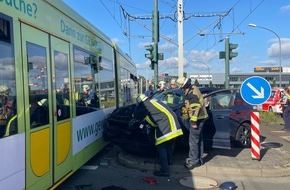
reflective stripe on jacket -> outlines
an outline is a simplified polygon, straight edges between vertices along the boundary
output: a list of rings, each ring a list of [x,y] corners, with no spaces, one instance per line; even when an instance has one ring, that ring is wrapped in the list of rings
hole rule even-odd
[[[188,104],[189,107],[188,112],[189,118],[191,123],[195,123],[198,121],[196,120],[204,119],[208,118],[208,115],[206,109],[204,105],[203,97],[200,91],[197,87],[193,85],[185,95],[185,103]]]
[[[155,145],[157,145],[175,138],[183,134],[182,130],[176,115],[167,105],[157,100],[153,99],[151,100],[147,100],[143,103],[147,110],[148,110],[148,114],[145,118],[146,120],[151,126],[156,127],[155,134]]]

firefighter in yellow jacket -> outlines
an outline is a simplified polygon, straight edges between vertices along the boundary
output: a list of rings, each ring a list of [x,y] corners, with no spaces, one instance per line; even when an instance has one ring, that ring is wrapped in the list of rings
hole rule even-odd
[[[184,125],[189,131],[189,156],[186,160],[184,166],[190,170],[203,164],[203,159],[202,161],[203,153],[203,126],[208,116],[206,109],[203,102],[203,97],[199,89],[195,86],[191,84],[191,78],[179,77],[177,83],[183,91],[185,95],[185,104],[182,110],[182,118]]]
[[[169,176],[169,167],[168,167],[171,157],[170,151],[170,147],[174,139],[179,136],[183,134],[181,127],[179,123],[176,115],[167,105],[162,102],[155,99],[150,99],[141,93],[137,98],[138,107],[134,114],[134,118],[145,119],[153,127],[155,127],[155,143],[159,155],[160,163],[160,171],[154,171],[154,175],[159,176],[165,176],[163,177]]]

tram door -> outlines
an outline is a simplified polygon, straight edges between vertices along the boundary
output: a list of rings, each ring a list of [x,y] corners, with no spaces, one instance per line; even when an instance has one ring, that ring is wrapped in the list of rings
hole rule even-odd
[[[54,37],[44,32],[31,27],[22,23],[21,26],[23,63],[23,80],[25,120],[26,140],[26,187],[29,189],[46,189],[72,171],[71,125],[70,122],[71,112],[70,105],[69,84],[70,86],[68,67],[69,52],[68,43]]]

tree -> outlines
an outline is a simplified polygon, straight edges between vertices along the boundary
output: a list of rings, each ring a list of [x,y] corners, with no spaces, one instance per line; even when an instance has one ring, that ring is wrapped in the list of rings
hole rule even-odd
[[[276,87],[276,82],[275,78],[272,82],[272,86],[270,87]]]
[[[209,82],[209,87],[213,87],[212,81]]]
[[[195,79],[194,85],[198,87],[199,85],[199,83],[197,79]]]

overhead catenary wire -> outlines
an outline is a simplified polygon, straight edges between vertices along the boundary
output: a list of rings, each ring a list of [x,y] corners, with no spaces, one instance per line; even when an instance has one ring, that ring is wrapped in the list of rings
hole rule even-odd
[[[210,28],[209,33],[205,34],[205,36],[212,35],[214,39],[213,44],[211,47],[215,47],[219,42],[223,41],[224,36],[244,34],[239,28],[244,21],[265,1],[263,0],[255,0],[257,1],[250,0],[250,10],[244,18],[238,23],[236,19],[235,11],[238,6],[241,7],[240,4],[244,1],[240,0],[232,6],[226,11],[218,12],[206,12],[188,13],[184,13],[184,20],[188,21],[196,27],[198,31],[192,34],[189,39],[185,41],[184,45],[189,44],[189,42],[199,36],[201,31],[206,31]],[[152,27],[142,23],[137,20],[148,20],[152,19],[152,15],[146,14],[152,12],[145,10],[141,9],[134,6],[123,3],[119,0],[109,0],[116,3],[119,7],[120,15],[121,19],[125,19],[125,21],[118,21],[114,14],[109,12],[110,11],[102,0],[99,0],[110,14],[121,29],[123,33],[128,39],[133,38],[146,38],[151,35],[142,35],[140,34],[136,35],[130,32],[133,27],[129,27],[130,23],[133,22],[140,26],[148,31],[152,32]],[[195,23],[190,20],[193,18],[210,18],[212,17],[218,17],[217,19],[209,24],[203,28],[199,28]],[[160,20],[164,20],[164,24],[168,19],[176,23],[175,12],[173,13],[160,13]],[[228,32],[223,32],[223,20],[228,17],[231,18],[232,26],[232,30]],[[162,6],[169,6],[171,9],[176,8],[176,0],[160,0],[160,3],[165,4]],[[124,6],[138,10],[139,12],[143,12],[144,14],[135,15],[129,14]],[[160,33],[160,37],[166,41],[175,45],[177,45],[173,38]],[[200,45],[207,38],[203,38],[192,46],[191,44],[191,49],[194,49]],[[220,35],[217,40],[216,34]],[[129,39],[129,46],[131,46],[131,43]],[[186,56],[190,53],[188,53],[184,56]]]

